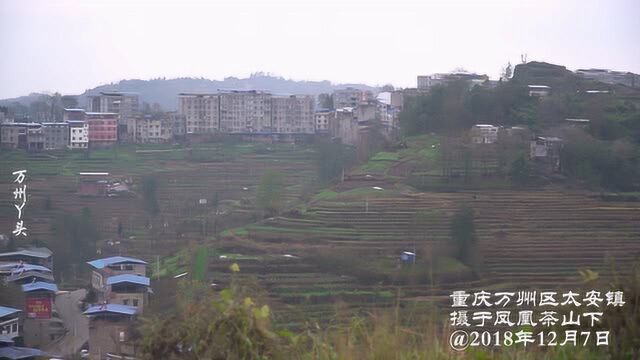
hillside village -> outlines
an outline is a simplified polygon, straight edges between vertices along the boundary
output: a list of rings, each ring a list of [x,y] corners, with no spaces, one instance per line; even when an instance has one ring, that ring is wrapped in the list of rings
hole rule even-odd
[[[37,116],[11,105],[0,108],[0,162],[2,169],[26,169],[29,181],[25,220],[28,237],[15,232],[14,180],[10,172],[0,179],[8,190],[1,199],[0,272],[0,358],[16,359],[61,356],[118,359],[140,358],[140,321],[176,308],[184,297],[197,297],[199,285],[215,292],[244,279],[272,309],[276,322],[294,330],[309,322],[328,323],[336,313],[336,302],[347,315],[358,315],[370,309],[401,308],[408,319],[414,311],[443,307],[453,290],[573,287],[584,284],[580,271],[594,271],[603,280],[629,274],[640,255],[640,166],[640,75],[594,68],[571,71],[562,66],[538,62],[519,64],[498,81],[481,74],[457,72],[417,76],[416,88],[363,90],[351,86],[318,96],[311,94],[282,95],[263,90],[228,90],[206,93],[185,89],[175,95],[176,111],[141,103],[140,94],[113,90],[87,96],[87,105],[52,103]],[[469,214],[474,239],[466,253],[453,243],[450,223]]]

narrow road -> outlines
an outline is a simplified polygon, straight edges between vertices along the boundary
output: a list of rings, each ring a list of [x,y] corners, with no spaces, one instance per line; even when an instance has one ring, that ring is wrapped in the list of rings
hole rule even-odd
[[[82,314],[82,310],[80,306],[80,302],[86,295],[86,289],[79,289],[56,296],[55,302],[55,306],[60,318],[65,323],[66,334],[58,341],[50,345],[45,351],[51,354],[66,356],[70,356],[79,352],[83,344],[89,340],[89,325],[87,317]]]

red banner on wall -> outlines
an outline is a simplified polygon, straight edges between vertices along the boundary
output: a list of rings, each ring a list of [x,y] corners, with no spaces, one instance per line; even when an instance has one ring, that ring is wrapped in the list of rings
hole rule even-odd
[[[28,318],[39,319],[50,319],[52,312],[52,306],[50,298],[42,297],[44,298],[26,298],[26,312]]]

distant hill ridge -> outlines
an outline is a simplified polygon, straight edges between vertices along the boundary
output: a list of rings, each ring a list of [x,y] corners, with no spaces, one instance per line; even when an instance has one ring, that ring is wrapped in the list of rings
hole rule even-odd
[[[77,96],[80,107],[86,106],[86,96],[106,91],[123,91],[140,93],[140,103],[145,102],[150,104],[157,103],[165,110],[175,110],[177,105],[176,95],[180,92],[214,92],[218,90],[261,90],[270,92],[274,94],[301,94],[316,95],[322,93],[330,93],[337,89],[352,87],[364,90],[376,90],[375,87],[362,84],[334,84],[329,81],[297,81],[274,76],[262,73],[256,73],[247,78],[228,77],[221,81],[202,78],[187,78],[139,80],[140,79],[123,80],[117,83],[102,85],[88,90]],[[5,105],[10,103],[17,102],[27,105],[36,100],[40,94],[32,93],[33,94],[12,99],[0,100],[0,105]]]

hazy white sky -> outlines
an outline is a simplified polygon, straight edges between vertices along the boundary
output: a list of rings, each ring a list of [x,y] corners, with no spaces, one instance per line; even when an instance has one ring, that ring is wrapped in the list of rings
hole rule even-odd
[[[175,0],[136,1],[130,0],[0,0],[0,98],[19,96],[36,91],[55,91],[76,95],[88,88],[122,79],[190,76],[221,79],[227,76],[243,77],[257,71],[271,72],[287,78],[341,82],[358,82],[376,85],[391,83],[397,86],[415,86],[416,75],[448,71],[459,67],[496,77],[507,62],[519,63],[521,53],[527,53],[529,60],[546,61],[564,65],[571,69],[586,67],[603,67],[640,73],[640,0],[442,0],[438,1],[418,0],[221,0],[217,1]]]

